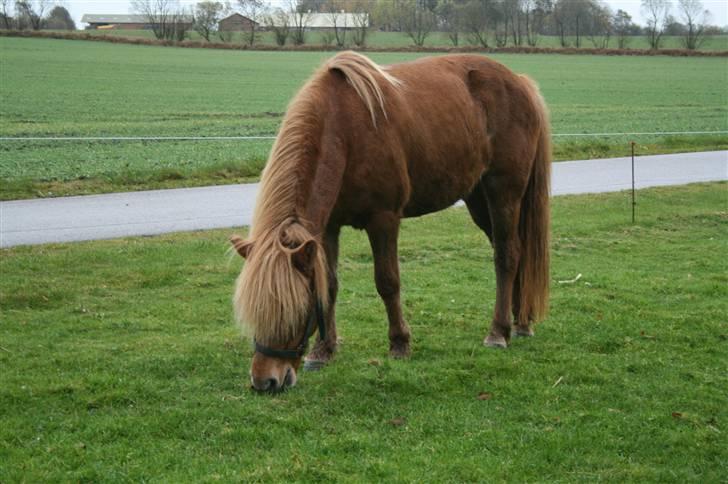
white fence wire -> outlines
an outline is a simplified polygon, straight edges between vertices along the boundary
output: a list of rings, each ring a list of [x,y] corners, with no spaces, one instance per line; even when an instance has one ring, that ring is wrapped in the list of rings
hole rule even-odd
[[[277,137],[273,135],[262,135],[258,136],[125,136],[61,137],[0,137],[0,142],[13,141],[242,141],[273,140]],[[720,131],[687,131],[653,132],[613,133],[553,133],[551,137],[608,137],[631,136],[670,136],[693,135],[707,135],[728,134],[728,130]]]

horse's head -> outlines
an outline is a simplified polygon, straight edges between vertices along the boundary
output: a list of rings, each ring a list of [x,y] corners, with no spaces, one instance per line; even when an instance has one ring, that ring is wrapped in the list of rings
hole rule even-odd
[[[326,285],[324,256],[317,241],[299,224],[294,222],[284,225],[262,237],[246,241],[234,235],[231,239],[234,249],[247,260],[237,281],[234,300],[237,318],[255,341],[255,350],[250,371],[252,385],[255,390],[273,392],[294,386],[297,380],[296,374],[306,350],[309,339],[317,329],[322,335],[325,330],[324,315]]]

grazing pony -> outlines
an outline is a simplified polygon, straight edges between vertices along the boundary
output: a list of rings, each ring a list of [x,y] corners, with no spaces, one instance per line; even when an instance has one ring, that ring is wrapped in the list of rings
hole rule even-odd
[[[356,52],[342,52],[325,62],[299,92],[289,106],[262,176],[249,239],[232,236],[233,247],[247,260],[237,281],[233,299],[237,318],[254,338],[256,348],[251,367],[252,386],[259,391],[277,391],[294,384],[309,338],[318,327],[317,343],[306,358],[305,367],[314,369],[330,361],[337,347],[335,312],[339,236],[342,225],[366,230],[373,252],[376,287],[385,305],[389,323],[390,355],[398,358],[410,354],[410,331],[402,316],[397,246],[400,220],[442,210],[463,199],[476,225],[484,231],[494,248],[497,287],[494,315],[485,346],[506,347],[511,337],[512,314],[517,335],[532,335],[532,323],[546,316],[549,278],[549,195],[551,154],[548,112],[536,85],[526,77],[515,74],[501,64],[480,55],[447,55],[382,67]]]

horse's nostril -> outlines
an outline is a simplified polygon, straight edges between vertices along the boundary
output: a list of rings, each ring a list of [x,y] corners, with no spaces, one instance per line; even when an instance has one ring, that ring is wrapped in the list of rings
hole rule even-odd
[[[270,391],[274,391],[278,389],[278,380],[275,378],[269,378],[265,379],[261,378],[252,378],[252,385],[255,390],[262,392]]]

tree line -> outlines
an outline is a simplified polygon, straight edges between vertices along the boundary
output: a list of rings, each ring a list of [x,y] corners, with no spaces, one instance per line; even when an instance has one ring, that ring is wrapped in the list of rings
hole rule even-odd
[[[634,36],[646,35],[652,49],[660,49],[664,35],[682,36],[684,48],[695,49],[701,46],[706,35],[723,33],[719,28],[709,26],[710,16],[700,0],[654,0],[641,0],[641,10],[648,23],[643,27],[636,24],[628,13],[622,10],[613,11],[608,5],[600,0],[376,0],[373,4],[372,19],[380,29],[399,31],[407,34],[415,45],[423,45],[427,37],[434,31],[445,32],[453,46],[468,43],[486,47],[525,46],[538,46],[542,36],[556,36],[561,47],[581,47],[587,42],[596,48],[608,48],[613,40],[618,48],[626,48]],[[306,0],[307,4],[316,4],[322,0]]]
[[[70,14],[66,8],[50,0],[32,0],[22,1],[0,0],[0,28],[6,29],[25,30],[39,30],[43,29],[54,30],[76,30],[76,25]]]
[[[710,15],[699,0],[641,0],[641,9],[647,23],[643,26],[637,25],[629,14],[622,10],[614,11],[601,0],[279,0],[271,3],[261,0],[238,0],[234,2],[224,1],[203,1],[196,4],[189,13],[195,19],[191,27],[207,40],[217,37],[229,42],[233,33],[219,30],[219,21],[235,11],[257,22],[248,25],[242,40],[249,45],[256,43],[263,28],[272,32],[277,45],[284,45],[288,42],[298,45],[306,43],[308,20],[313,13],[327,15],[331,27],[320,36],[324,44],[365,46],[369,29],[401,32],[409,37],[414,45],[421,47],[433,32],[444,32],[453,46],[468,44],[485,47],[538,46],[542,36],[555,36],[562,47],[580,47],[587,45],[597,48],[627,48],[634,37],[645,35],[652,49],[662,48],[664,36],[679,36],[686,49],[698,49],[708,35],[726,33],[710,24]],[[179,8],[177,0],[134,0],[136,11],[143,12],[156,9],[158,19],[164,11]],[[357,25],[342,25],[343,13],[359,13]]]
[[[709,35],[727,33],[710,24],[710,15],[699,0],[641,0],[641,10],[646,22],[644,26],[637,25],[629,14],[622,10],[613,11],[603,0],[276,0],[272,3],[264,0],[201,1],[190,7],[183,7],[178,0],[131,0],[132,11],[145,17],[158,39],[184,40],[192,29],[206,40],[232,41],[233,31],[220,29],[220,21],[235,12],[255,21],[243,25],[242,41],[249,45],[258,43],[262,29],[270,31],[277,45],[306,43],[311,18],[314,13],[327,16],[330,27],[322,32],[320,39],[324,44],[342,47],[350,45],[365,46],[369,30],[394,31],[407,35],[415,46],[422,46],[433,32],[444,32],[454,47],[467,44],[485,47],[538,46],[544,36],[555,36],[562,47],[581,47],[587,45],[596,48],[628,48],[633,37],[645,35],[652,49],[660,49],[666,36],[679,36],[685,49],[698,49]],[[8,29],[76,29],[67,10],[51,0],[0,1],[0,27]]]

